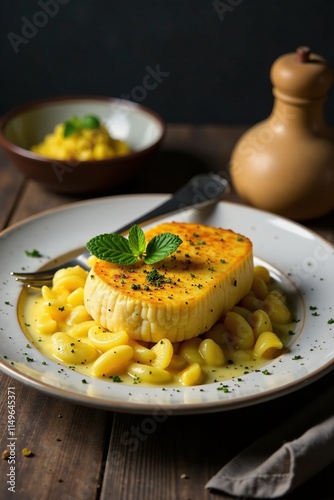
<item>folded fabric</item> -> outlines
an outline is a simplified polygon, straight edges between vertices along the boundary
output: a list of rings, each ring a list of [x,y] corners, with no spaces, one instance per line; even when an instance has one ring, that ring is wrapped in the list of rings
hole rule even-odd
[[[222,468],[206,485],[207,489],[223,492],[233,496],[253,498],[275,498],[280,497],[290,492],[334,461],[334,387],[330,389],[304,407],[284,422],[244,450]]]

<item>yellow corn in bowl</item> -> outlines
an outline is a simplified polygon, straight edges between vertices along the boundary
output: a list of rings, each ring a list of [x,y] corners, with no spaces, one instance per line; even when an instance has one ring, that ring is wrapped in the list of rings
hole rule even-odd
[[[166,131],[166,126],[162,118],[155,112],[139,104],[122,99],[94,96],[69,96],[60,98],[46,99],[26,104],[7,112],[0,120],[0,144],[12,163],[27,178],[36,181],[49,190],[63,193],[84,195],[107,194],[117,186],[139,175],[141,171],[155,156],[159,150]],[[64,138],[64,124],[72,117],[83,117],[87,115],[98,117],[101,124],[100,128],[83,129]]]

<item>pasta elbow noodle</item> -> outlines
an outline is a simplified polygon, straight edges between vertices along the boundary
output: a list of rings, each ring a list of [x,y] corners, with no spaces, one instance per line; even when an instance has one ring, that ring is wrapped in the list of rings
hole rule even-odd
[[[68,315],[67,322],[70,325],[74,325],[91,320],[91,318],[83,304],[82,305],[78,305],[74,308],[72,309]]]
[[[49,313],[44,313],[37,319],[36,324],[36,328],[38,333],[55,333],[57,329],[57,321],[53,319]]]
[[[169,382],[171,378],[171,374],[166,370],[156,367],[148,365],[137,363],[133,363],[129,366],[128,371],[131,376],[139,379],[147,383],[157,384],[161,384]]]
[[[224,323],[228,331],[233,335],[235,344],[239,348],[251,348],[254,344],[254,336],[253,331],[249,323],[242,316],[237,313],[231,311],[227,313],[225,319]]]
[[[179,375],[179,379],[182,385],[186,386],[190,386],[197,385],[199,384],[202,378],[202,370],[200,364],[196,363],[192,363],[192,364],[183,370]]]
[[[274,294],[268,294],[268,295],[264,302],[264,308],[270,318],[272,322],[279,323],[288,323],[291,319],[291,313],[287,305],[283,302],[281,298]]]
[[[254,266],[254,275],[255,277],[259,277],[267,284],[271,283],[270,282],[270,274],[267,268],[263,266],[257,265],[259,266]]]
[[[261,310],[258,310],[254,311],[250,317],[250,325],[252,326],[255,339],[257,339],[262,332],[267,331],[273,331],[272,323],[271,322],[270,318],[267,313],[263,310],[259,309]]]
[[[200,353],[199,352],[199,346],[201,342],[200,338],[196,337],[188,340],[183,341],[179,351],[179,355],[185,359],[189,364],[197,363],[197,364],[201,365],[204,361]]]
[[[264,300],[268,294],[268,289],[267,285],[264,280],[260,277],[258,276],[254,276],[252,285],[251,289],[257,299]]]
[[[154,353],[154,357],[151,363],[154,366],[163,369],[167,368],[172,358],[173,354],[173,348],[172,344],[169,339],[165,338],[154,345],[150,350]]]
[[[134,352],[133,355],[133,360],[137,361],[140,363],[147,364],[151,364],[152,362],[155,358],[156,354],[150,349],[144,346],[137,341],[130,339],[129,338],[128,344],[132,347]]]
[[[200,343],[199,347],[199,351],[204,360],[207,364],[215,367],[219,366],[223,366],[225,363],[225,357],[224,353],[222,349],[214,340],[210,339],[205,339]]]
[[[66,363],[72,364],[87,363],[95,359],[98,355],[98,351],[92,346],[83,342],[81,342],[73,337],[63,332],[58,332],[53,334],[52,339],[53,350],[55,357]]]
[[[102,354],[96,360],[93,364],[91,370],[92,375],[96,377],[115,375],[117,375],[125,369],[130,361],[133,355],[133,349],[128,345],[120,345],[112,348]]]
[[[70,306],[75,307],[83,304],[84,300],[84,291],[83,287],[78,287],[78,288],[74,290],[69,294],[67,298],[67,302]]]
[[[93,344],[97,348],[103,352],[105,352],[117,346],[124,345],[128,345],[129,337],[125,331],[121,331],[116,333],[103,329],[100,325],[95,325],[89,328],[87,335]]]
[[[268,358],[272,358],[276,354],[277,350],[281,350],[283,347],[283,343],[275,333],[271,331],[265,331],[260,334],[255,344],[254,349],[254,353],[259,357]]]

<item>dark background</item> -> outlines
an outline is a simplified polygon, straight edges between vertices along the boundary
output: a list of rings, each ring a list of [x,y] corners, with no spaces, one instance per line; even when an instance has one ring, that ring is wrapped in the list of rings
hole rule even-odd
[[[96,94],[117,97],[126,96],[159,112],[168,123],[252,124],[266,117],[271,111],[273,99],[269,73],[271,65],[277,57],[287,52],[292,52],[300,45],[307,45],[334,64],[334,2],[329,0],[86,0],[5,0],[1,6],[1,79],[0,114],[24,102],[44,97],[71,94]],[[331,91],[325,106],[328,122],[334,124],[334,97]],[[156,80],[148,77],[149,71],[158,69],[164,74]]]

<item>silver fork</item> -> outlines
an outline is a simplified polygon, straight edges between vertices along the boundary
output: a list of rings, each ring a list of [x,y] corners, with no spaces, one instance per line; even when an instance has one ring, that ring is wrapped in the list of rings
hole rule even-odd
[[[115,231],[115,233],[122,233],[128,230],[134,225],[138,225],[163,216],[185,210],[191,207],[196,208],[201,208],[218,202],[229,185],[228,181],[217,174],[213,173],[198,174],[192,178],[182,187],[178,190],[165,202],[136,219]],[[87,260],[90,254],[87,249],[74,258],[51,268],[47,268],[41,271],[24,273],[20,272],[11,272],[10,274],[15,277],[17,281],[22,283],[31,288],[40,288],[44,285],[51,285],[53,277],[56,271],[62,268],[79,265],[88,271]]]

